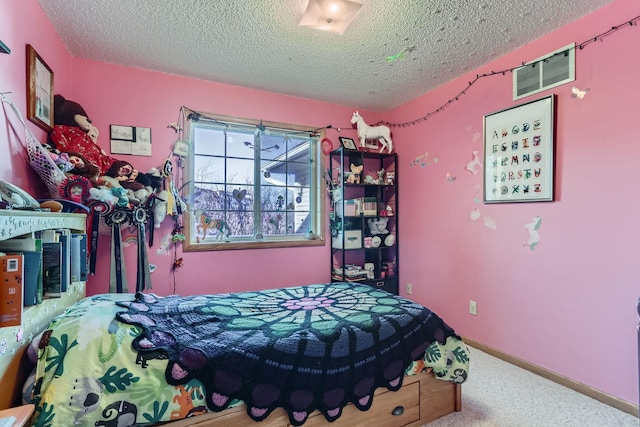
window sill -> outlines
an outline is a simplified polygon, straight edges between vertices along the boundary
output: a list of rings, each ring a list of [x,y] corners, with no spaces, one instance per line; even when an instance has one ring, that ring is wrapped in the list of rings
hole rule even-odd
[[[246,241],[231,242],[211,243],[201,243],[187,244],[185,240],[183,244],[183,252],[193,252],[212,251],[231,250],[254,249],[287,248],[285,247],[308,247],[325,246],[326,244],[325,239],[313,239],[315,240],[283,241],[256,241],[252,242]]]

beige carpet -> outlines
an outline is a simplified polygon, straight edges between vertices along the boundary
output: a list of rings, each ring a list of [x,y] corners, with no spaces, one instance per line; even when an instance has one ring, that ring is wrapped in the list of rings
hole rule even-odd
[[[462,411],[448,415],[427,425],[429,427],[557,427],[561,426],[580,427],[639,427],[638,418],[520,368],[503,361],[474,348],[469,348],[471,360],[469,379],[462,385]]]

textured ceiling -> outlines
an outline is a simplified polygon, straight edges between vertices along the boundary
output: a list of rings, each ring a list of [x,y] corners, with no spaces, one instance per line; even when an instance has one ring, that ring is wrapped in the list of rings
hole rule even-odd
[[[353,23],[342,36],[298,26],[308,0],[38,0],[73,56],[329,102],[357,108],[384,111],[394,108],[540,37],[612,1],[604,0],[356,0],[363,4]]]

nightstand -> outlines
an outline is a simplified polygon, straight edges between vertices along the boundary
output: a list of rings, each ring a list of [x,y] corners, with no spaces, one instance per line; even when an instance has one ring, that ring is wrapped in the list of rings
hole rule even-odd
[[[35,409],[35,405],[30,404],[4,410],[0,410],[0,420],[4,420],[2,418],[15,417],[16,419],[12,427],[20,427],[28,425],[31,419]]]

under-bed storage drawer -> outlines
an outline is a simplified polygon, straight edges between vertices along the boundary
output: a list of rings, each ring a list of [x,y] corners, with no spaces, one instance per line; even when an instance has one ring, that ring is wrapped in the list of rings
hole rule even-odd
[[[397,391],[393,392],[386,390],[375,394],[374,399],[374,405],[369,411],[361,411],[351,404],[346,406],[343,410],[341,417],[331,424],[331,427],[369,427],[373,426],[396,427],[401,427],[416,421],[420,418],[419,401],[420,390],[419,381],[411,384],[407,384]],[[323,415],[315,411],[303,426],[306,427],[327,426],[328,424]],[[397,410],[402,414],[394,415],[391,413],[400,406],[403,410]]]

